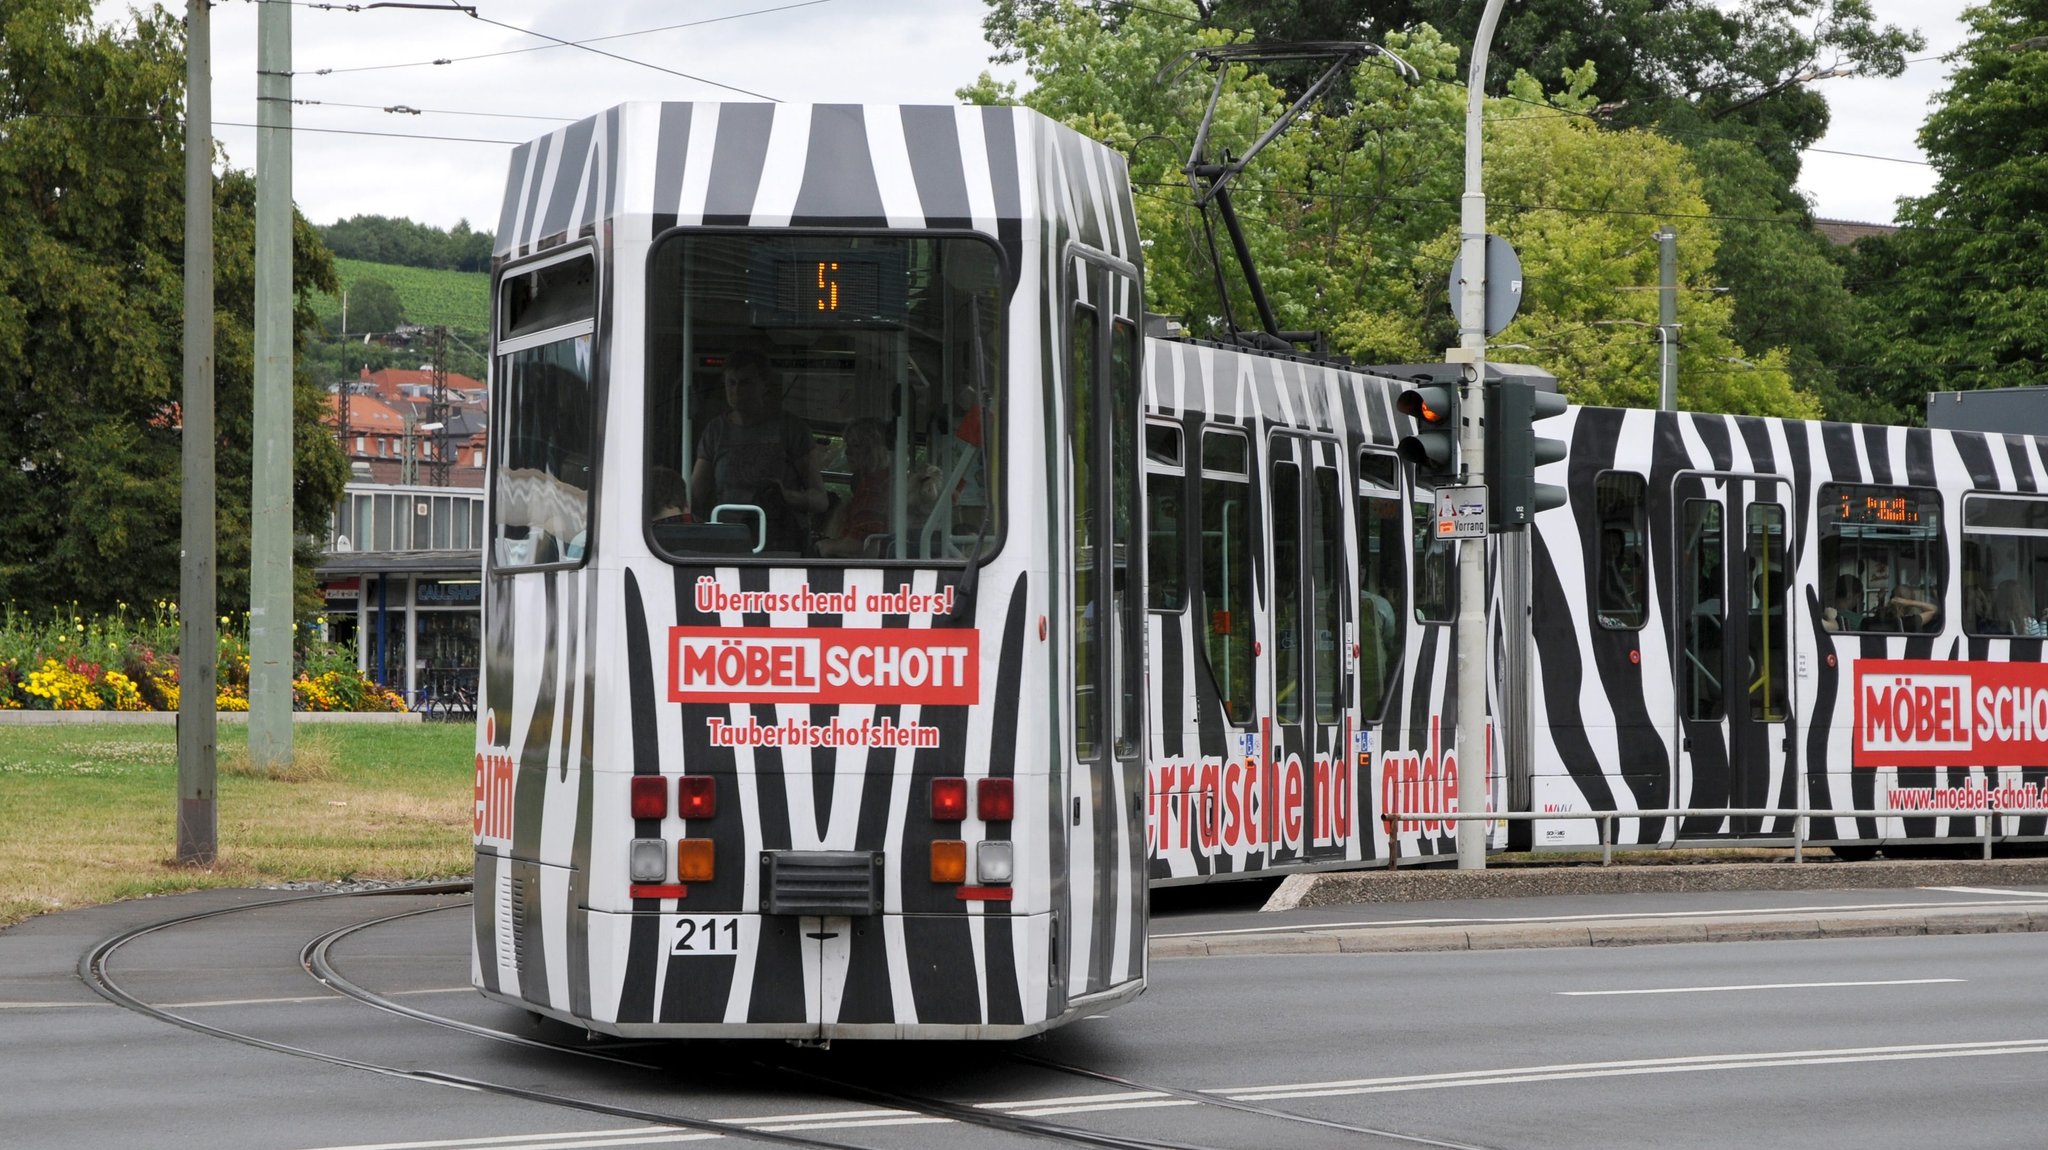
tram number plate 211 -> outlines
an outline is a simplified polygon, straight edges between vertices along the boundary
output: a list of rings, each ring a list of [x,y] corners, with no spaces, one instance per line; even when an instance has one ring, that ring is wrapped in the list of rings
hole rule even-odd
[[[683,916],[674,921],[674,941],[671,947],[671,954],[677,956],[708,955],[734,955],[739,953],[741,933],[740,922],[738,916]]]

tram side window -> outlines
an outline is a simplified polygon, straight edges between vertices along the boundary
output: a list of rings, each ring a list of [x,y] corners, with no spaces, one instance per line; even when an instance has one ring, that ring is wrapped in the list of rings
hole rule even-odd
[[[1138,350],[1137,329],[1129,320],[1119,318],[1112,321],[1110,374],[1112,463],[1108,477],[1111,520],[1111,596],[1114,602],[1116,705],[1113,728],[1115,753],[1121,757],[1137,751],[1140,712],[1143,706],[1143,675],[1139,665],[1142,642],[1143,609],[1137,600],[1141,590],[1131,568],[1133,560],[1142,558],[1134,532],[1139,480],[1127,461],[1133,457],[1133,418],[1139,409]]]
[[[492,480],[493,488],[492,566],[503,568],[581,561],[587,548],[594,453],[593,325],[595,310],[594,259],[586,253],[508,274],[500,284],[499,351]]]
[[[1456,582],[1456,550],[1452,541],[1438,535],[1435,522],[1434,491],[1418,489],[1418,497],[1412,507],[1411,525],[1413,536],[1415,583],[1413,602],[1416,621],[1431,623],[1449,622],[1455,617],[1458,597]]]
[[[1359,496],[1355,508],[1358,545],[1359,697],[1368,717],[1379,717],[1399,670],[1405,641],[1407,524],[1399,493],[1400,460],[1390,453],[1366,451],[1359,456]]]
[[[1823,627],[1840,632],[1931,632],[1941,630],[1947,574],[1939,492],[1929,489],[1872,485],[1825,484],[1818,496],[1818,565]]]
[[[1145,477],[1148,514],[1147,568],[1149,610],[1181,613],[1186,607],[1183,504],[1184,489],[1181,429],[1168,424],[1148,424],[1145,429]]]
[[[1647,619],[1646,478],[1632,472],[1605,472],[1596,477],[1594,489],[1596,514],[1600,532],[1593,577],[1596,618],[1601,627],[1612,629],[1640,629]]]
[[[1302,543],[1300,469],[1293,461],[1277,460],[1271,467],[1271,498],[1273,563],[1270,600],[1273,608],[1273,631],[1276,649],[1273,663],[1276,717],[1281,722],[1297,722],[1302,716],[1303,655],[1300,629],[1303,577],[1300,560]]]
[[[1784,505],[1773,502],[1754,502],[1745,509],[1745,553],[1752,584],[1748,593],[1749,631],[1748,699],[1752,717],[1763,722],[1783,722],[1789,715],[1789,678],[1787,660],[1790,638],[1786,628],[1786,517]]]
[[[1097,313],[1085,305],[1075,307],[1071,327],[1072,355],[1069,420],[1072,497],[1071,507],[1074,547],[1074,728],[1077,753],[1084,759],[1096,755],[1102,733],[1103,634],[1097,624],[1103,613],[1103,564],[1100,554],[1101,525],[1096,517],[1096,473],[1092,451],[1096,388],[1098,378]]]
[[[1314,592],[1313,640],[1316,718],[1319,723],[1335,723],[1341,714],[1343,685],[1341,672],[1345,587],[1343,510],[1337,468],[1320,462],[1311,469],[1311,561]]]
[[[1972,495],[1964,499],[1961,562],[1963,625],[1968,634],[1994,636],[2048,636],[2048,499],[2018,496]]]
[[[1251,552],[1260,542],[1254,531],[1249,440],[1236,432],[1209,430],[1203,434],[1201,452],[1201,551],[1205,654],[1228,721],[1247,725],[1253,717],[1253,662],[1254,624],[1252,610]]]

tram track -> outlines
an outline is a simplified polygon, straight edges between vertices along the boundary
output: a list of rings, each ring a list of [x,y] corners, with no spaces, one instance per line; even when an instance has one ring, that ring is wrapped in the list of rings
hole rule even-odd
[[[587,1113],[808,1150],[866,1150],[856,1144],[785,1129],[765,1129],[739,1122],[624,1104],[445,1071],[404,1066],[276,1040],[214,1024],[143,1000],[123,987],[110,965],[120,949],[146,936],[230,914],[271,909],[320,900],[377,896],[468,893],[468,883],[446,883],[429,886],[322,892],[179,915],[139,926],[100,942],[81,958],[80,977],[103,997],[130,1010],[181,1028],[272,1052],[427,1085],[483,1092]],[[1113,1150],[1208,1150],[1197,1144],[1167,1138],[1099,1131],[1016,1112],[1034,1102],[965,1103],[882,1086],[754,1055],[745,1061],[752,1074],[713,1069],[717,1075],[758,1089],[764,1077],[789,1084],[793,1092],[823,1095],[877,1108],[877,1116],[950,1121],[1017,1136]],[[639,1041],[594,1044],[564,1042],[520,1034],[425,1010],[362,986],[335,967],[334,947],[354,934],[406,920],[463,908],[467,903],[447,903],[380,915],[325,930],[301,946],[298,959],[305,973],[335,993],[397,1017],[454,1031],[480,1040],[598,1062],[649,1075],[669,1075],[674,1068],[657,1057],[664,1044]],[[1260,1119],[1308,1125],[1389,1144],[1485,1150],[1468,1144],[1304,1115],[1196,1090],[1160,1086],[1032,1055],[1011,1053],[1005,1057],[1015,1064],[1117,1087],[1121,1094],[1103,1095],[1103,1110],[1125,1110],[1142,1105],[1206,1105]],[[801,1120],[785,1115],[774,1120],[779,1127]]]
[[[872,1086],[774,1061],[757,1060],[752,1064],[765,1072],[813,1084],[847,1100],[1016,1133],[1093,1145],[1126,1146],[1135,1144],[1122,1136],[1105,1135],[1064,1124],[1043,1122],[978,1106]],[[550,1049],[578,1057],[600,1058],[653,1071],[658,1066],[615,1057],[591,1048],[543,1041],[426,1012],[370,991],[342,975],[328,958],[334,943],[360,930],[449,908],[427,908],[339,928],[308,944],[302,957],[309,974],[329,987],[381,1010],[499,1042]],[[1138,1098],[1165,1097],[1196,1105],[1212,1106],[1250,1115],[1416,1145],[1465,1150],[1487,1150],[1477,1146],[1311,1116],[1237,1100],[1209,1092],[1143,1083],[1117,1075],[1029,1055],[1011,1054],[1012,1061],[1061,1074],[1115,1086]],[[1171,1146],[1179,1143],[1142,1141],[1137,1146]]]

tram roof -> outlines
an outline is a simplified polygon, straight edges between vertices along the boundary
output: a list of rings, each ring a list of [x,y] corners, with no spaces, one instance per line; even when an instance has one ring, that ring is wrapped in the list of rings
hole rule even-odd
[[[1059,214],[1074,221],[1077,239],[1129,259],[1137,247],[1125,165],[1120,154],[1030,109],[1016,106],[638,102],[618,105],[513,149],[494,253],[501,259],[523,255],[595,233],[600,222],[644,216],[655,232],[671,226],[878,227],[980,231],[1010,241],[1030,222]]]

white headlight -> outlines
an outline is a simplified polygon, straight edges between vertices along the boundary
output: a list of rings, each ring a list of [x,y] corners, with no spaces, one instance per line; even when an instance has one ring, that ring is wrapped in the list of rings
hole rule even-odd
[[[662,882],[667,876],[667,847],[664,839],[633,839],[629,845],[629,870],[632,882]]]
[[[985,841],[977,844],[976,852],[978,881],[984,884],[1007,884],[1013,882],[1014,870],[1014,855],[1012,841]]]

